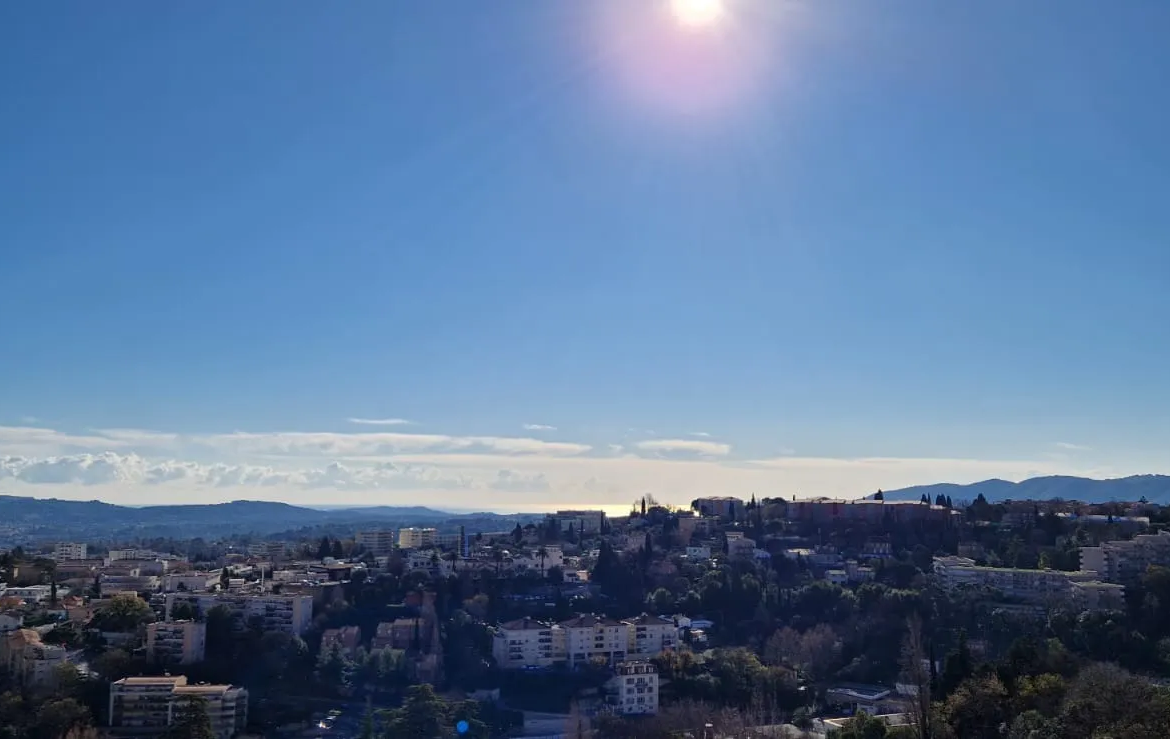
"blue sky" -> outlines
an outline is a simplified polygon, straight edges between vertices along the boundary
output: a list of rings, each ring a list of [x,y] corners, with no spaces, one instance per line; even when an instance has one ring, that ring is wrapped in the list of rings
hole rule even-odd
[[[680,23],[667,0],[281,3],[191,5],[127,2],[12,3],[0,13],[0,491],[141,500],[258,497],[394,502],[437,491],[454,502],[526,507],[559,501],[621,503],[646,490],[670,500],[701,492],[857,494],[903,484],[1057,472],[1103,475],[1170,471],[1161,452],[1170,444],[1170,99],[1170,5],[1163,0],[1018,2],[724,0],[718,19],[701,27]],[[346,419],[412,421],[371,426]]]

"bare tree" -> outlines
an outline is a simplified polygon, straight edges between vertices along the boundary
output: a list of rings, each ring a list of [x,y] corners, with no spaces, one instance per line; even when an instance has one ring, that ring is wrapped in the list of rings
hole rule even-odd
[[[908,630],[903,643],[901,662],[901,679],[914,693],[912,706],[909,712],[909,721],[918,739],[931,739],[931,693],[929,655],[923,638],[921,618],[915,612],[907,621]]]

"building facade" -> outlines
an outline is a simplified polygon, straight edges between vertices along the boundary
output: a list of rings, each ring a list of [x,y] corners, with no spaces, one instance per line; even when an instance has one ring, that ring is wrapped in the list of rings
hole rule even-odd
[[[1114,583],[1125,583],[1135,581],[1141,577],[1150,566],[1170,566],[1170,532],[1162,531],[1155,534],[1145,534],[1136,536],[1130,540],[1117,540],[1106,542],[1096,547],[1081,547],[1081,569],[1097,571],[1103,581]]]
[[[678,646],[678,628],[672,620],[645,614],[623,622],[591,614],[582,614],[573,618],[554,624],[527,618],[501,624],[494,630],[492,651],[498,666],[504,669],[537,668],[558,664],[579,665],[594,660],[603,660],[610,664],[617,664],[632,656],[647,659]]]
[[[436,546],[437,542],[437,530],[433,528],[426,528],[408,527],[399,530],[398,537],[398,547],[405,549],[413,549]]]
[[[555,523],[561,531],[567,531],[571,528],[578,534],[590,535],[600,533],[605,525],[606,515],[602,510],[561,510],[553,514],[549,514],[547,518],[549,522]]]
[[[109,698],[109,719],[110,735],[116,737],[149,737],[153,739],[163,735],[185,708],[185,701],[195,698],[203,699],[216,739],[229,739],[244,730],[247,722],[247,693],[244,689],[227,685],[189,685],[185,676],[131,677],[111,683]]]
[[[745,505],[744,500],[729,496],[700,497],[692,502],[691,507],[701,515],[726,519],[734,519],[743,515],[745,511]]]
[[[624,622],[628,628],[628,644],[627,655],[645,658],[656,656],[665,651],[676,648],[678,644],[678,629],[672,620],[649,614],[644,614]]]
[[[327,652],[337,647],[346,655],[353,656],[356,652],[361,643],[361,631],[359,626],[347,626],[341,628],[325,630],[322,635],[321,646],[321,652]]]
[[[253,619],[258,619],[263,631],[278,631],[302,636],[311,626],[313,614],[313,597],[309,595],[280,595],[270,594],[258,595],[227,593],[188,593],[176,592],[166,594],[165,612],[167,621],[171,620],[172,609],[176,603],[188,602],[204,615],[217,606],[226,606],[233,618],[233,628],[240,633],[248,628]]]
[[[88,558],[88,546],[84,543],[67,542],[57,543],[55,548],[53,558],[57,561],[84,560]]]
[[[1097,572],[1084,570],[1072,572],[1044,569],[1023,569],[979,566],[971,559],[953,556],[934,557],[934,573],[943,588],[970,587],[986,588],[1026,602],[1052,604],[1058,602],[1067,602],[1091,609],[1108,609],[1124,602],[1124,586],[1101,582]]]
[[[531,667],[547,667],[552,665],[558,656],[554,643],[553,626],[530,618],[526,618],[501,624],[494,632],[492,652],[498,666],[504,669]]]
[[[614,712],[625,715],[649,715],[656,714],[658,710],[659,688],[659,679],[657,668],[649,662],[633,661],[617,665],[615,670],[616,674],[611,684],[616,689]]]
[[[189,620],[154,622],[147,625],[146,649],[148,657],[164,664],[177,664],[186,665],[202,661],[205,655],[206,641],[206,624]]]
[[[51,687],[55,684],[56,670],[67,661],[65,648],[42,643],[39,633],[31,629],[17,629],[0,636],[0,667],[20,685],[35,688]]]
[[[394,549],[397,543],[397,533],[390,529],[372,529],[358,532],[355,538],[355,543],[376,557],[389,555]]]
[[[959,512],[947,507],[914,501],[856,500],[840,500],[820,498],[807,500],[794,500],[788,504],[787,516],[790,520],[809,523],[828,524],[836,522],[879,524],[902,524],[914,522],[927,522],[947,525],[956,524],[962,518]]]

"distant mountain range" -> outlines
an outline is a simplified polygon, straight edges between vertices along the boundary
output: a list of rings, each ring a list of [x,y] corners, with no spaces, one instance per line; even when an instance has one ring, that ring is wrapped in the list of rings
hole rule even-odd
[[[885,500],[919,500],[924,493],[932,501],[940,494],[948,496],[956,503],[974,500],[981,494],[990,502],[1009,500],[1048,500],[1056,498],[1092,503],[1101,503],[1115,501],[1137,501],[1144,497],[1149,503],[1170,504],[1170,475],[1138,475],[1129,477],[1101,480],[1070,476],[1049,476],[1032,478],[1017,483],[995,479],[964,485],[946,483],[912,487],[882,492]]]
[[[90,540],[110,538],[193,537],[213,538],[234,533],[272,534],[292,530],[319,527],[358,528],[375,524],[389,527],[422,524],[455,526],[463,524],[473,531],[511,526],[514,521],[532,519],[530,514],[503,515],[492,513],[457,514],[419,506],[397,507],[393,506],[323,509],[296,506],[284,503],[245,500],[216,504],[174,505],[131,507],[95,501],[74,501],[0,495],[0,540],[33,540],[74,537]]]

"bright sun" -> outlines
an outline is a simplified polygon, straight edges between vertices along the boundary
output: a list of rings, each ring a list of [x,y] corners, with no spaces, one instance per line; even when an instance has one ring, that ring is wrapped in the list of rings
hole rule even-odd
[[[677,20],[684,25],[697,27],[710,25],[715,22],[722,16],[724,9],[722,0],[670,0],[671,9]]]

